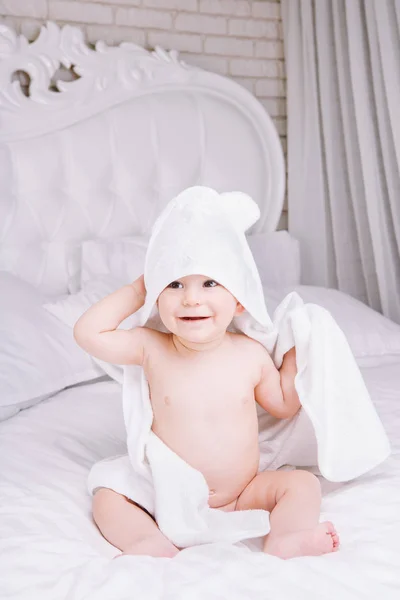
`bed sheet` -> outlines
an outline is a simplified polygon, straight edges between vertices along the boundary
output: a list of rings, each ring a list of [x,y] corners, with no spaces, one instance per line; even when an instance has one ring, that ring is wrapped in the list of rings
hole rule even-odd
[[[114,382],[106,381],[73,387],[0,424],[0,598],[14,600],[98,600],[147,600],[288,599],[305,600],[383,598],[390,600],[400,597],[400,369],[399,363],[381,367],[365,369],[363,374],[393,444],[393,455],[380,467],[355,481],[340,486],[325,483],[321,518],[333,520],[340,534],[342,545],[338,553],[317,557],[303,557],[286,561],[259,553],[260,541],[234,545],[214,544],[183,550],[174,560],[145,557],[123,557],[112,561],[117,551],[102,538],[92,521],[86,485],[88,470],[96,460],[125,451],[124,436],[119,386]]]

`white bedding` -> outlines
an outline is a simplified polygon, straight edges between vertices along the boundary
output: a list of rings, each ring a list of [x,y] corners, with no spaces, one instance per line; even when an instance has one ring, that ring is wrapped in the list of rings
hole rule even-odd
[[[253,551],[260,547],[256,540],[246,545],[215,544],[183,550],[174,560],[145,557],[127,557],[111,560],[118,552],[101,537],[91,520],[89,495],[85,489],[88,469],[96,460],[125,451],[119,384],[108,381],[83,385],[67,390],[0,424],[0,598],[28,600],[145,599],[191,600],[236,599],[340,600],[366,598],[399,599],[400,592],[400,363],[363,370],[363,374],[393,444],[393,455],[375,471],[335,490],[331,483],[323,501],[321,518],[333,520],[340,532],[342,545],[339,553],[318,557],[305,557],[285,561]]]

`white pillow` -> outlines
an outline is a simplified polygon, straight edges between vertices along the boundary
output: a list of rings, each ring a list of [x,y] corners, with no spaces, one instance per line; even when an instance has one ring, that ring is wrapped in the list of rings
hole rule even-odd
[[[114,239],[110,238],[90,240],[84,242],[77,248],[70,252],[68,264],[69,279],[68,284],[69,291],[73,294],[78,292],[86,282],[111,274],[125,283],[138,277],[143,273],[146,251],[149,239],[145,236],[131,236]]]
[[[34,287],[9,273],[0,271],[0,421],[15,415],[20,410],[35,404],[68,386],[96,378],[104,374],[88,355],[79,348],[73,338],[71,327],[66,326],[43,308],[44,296]]]
[[[75,294],[68,295],[43,304],[44,308],[55,316],[65,324],[72,328],[83,313],[91,307],[95,303],[124,285],[127,281],[119,279],[109,274],[83,283],[82,289]]]
[[[112,275],[115,279],[119,280],[123,283],[127,283],[135,280],[143,273],[148,242],[148,238],[140,237],[130,237],[111,240],[92,240],[85,242],[82,246],[81,281],[82,286],[87,282],[92,281],[97,278]]]
[[[133,281],[143,273],[148,239],[140,236],[134,236],[118,239],[91,240],[83,243],[81,248],[80,283],[79,289],[83,288],[85,283],[109,274],[124,283]],[[299,243],[286,231],[278,231],[278,232],[254,234],[247,237],[248,242],[258,268],[263,285],[274,288],[281,288],[287,286],[294,286],[300,284],[300,266]],[[75,287],[71,285],[71,291]]]
[[[346,336],[357,362],[360,367],[376,366],[395,362],[400,360],[400,326],[351,296],[337,290],[319,287],[301,285],[280,290],[264,289],[268,310],[271,315],[284,296],[291,291],[296,291],[306,303],[311,303],[319,305],[327,309],[333,317]]]
[[[98,301],[113,292],[127,283],[111,275],[106,275],[90,281],[84,282],[82,290],[77,293],[64,297],[52,302],[48,302],[44,304],[44,308],[70,328],[71,333],[75,324],[82,314]],[[123,370],[120,366],[107,363],[96,358],[92,357],[93,362],[101,369],[101,374],[105,374],[122,383]],[[130,316],[120,324],[119,328],[124,329],[130,329],[134,326],[135,320],[135,316]]]

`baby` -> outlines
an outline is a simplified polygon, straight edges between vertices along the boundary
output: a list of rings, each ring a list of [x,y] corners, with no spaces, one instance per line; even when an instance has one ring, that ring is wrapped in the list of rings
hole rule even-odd
[[[120,323],[143,306],[146,294],[143,276],[96,303],[75,323],[74,336],[79,345],[95,357],[114,364],[133,364],[142,366],[149,385],[151,403],[154,416],[152,430],[165,444],[190,465],[202,473],[209,488],[209,506],[224,511],[239,511],[249,509],[263,509],[270,512],[270,532],[265,538],[263,547],[265,552],[285,559],[305,555],[318,555],[338,550],[340,540],[331,522],[319,523],[321,493],[318,478],[306,471],[267,471],[258,473],[259,460],[257,402],[270,414],[281,419],[292,418],[301,407],[294,385],[296,360],[294,347],[285,355],[279,372],[265,348],[258,342],[242,334],[227,332],[233,318],[245,310],[232,294],[217,282],[199,274],[186,276],[169,284],[158,297],[157,305],[160,317],[169,334],[142,327],[127,330],[117,330]],[[93,501],[94,520],[105,538],[124,553],[166,557],[172,557],[180,551],[162,534],[152,516],[137,504],[110,489],[100,488],[95,493]]]

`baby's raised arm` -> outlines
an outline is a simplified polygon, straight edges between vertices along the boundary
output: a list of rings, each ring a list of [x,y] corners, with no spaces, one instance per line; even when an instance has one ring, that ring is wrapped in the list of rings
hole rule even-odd
[[[143,276],[140,276],[134,283],[125,286],[96,303],[83,314],[74,326],[74,338],[82,348],[90,354],[104,361],[116,364],[143,364],[145,339],[148,331],[140,327],[129,330],[116,330],[121,322],[141,308],[144,303],[146,295]]]
[[[301,406],[294,384],[294,379],[297,373],[295,348],[293,348],[285,354],[280,370],[277,369],[267,351],[263,348],[263,363],[261,379],[255,389],[255,399],[266,411],[277,418],[286,419],[292,417],[297,413]]]

